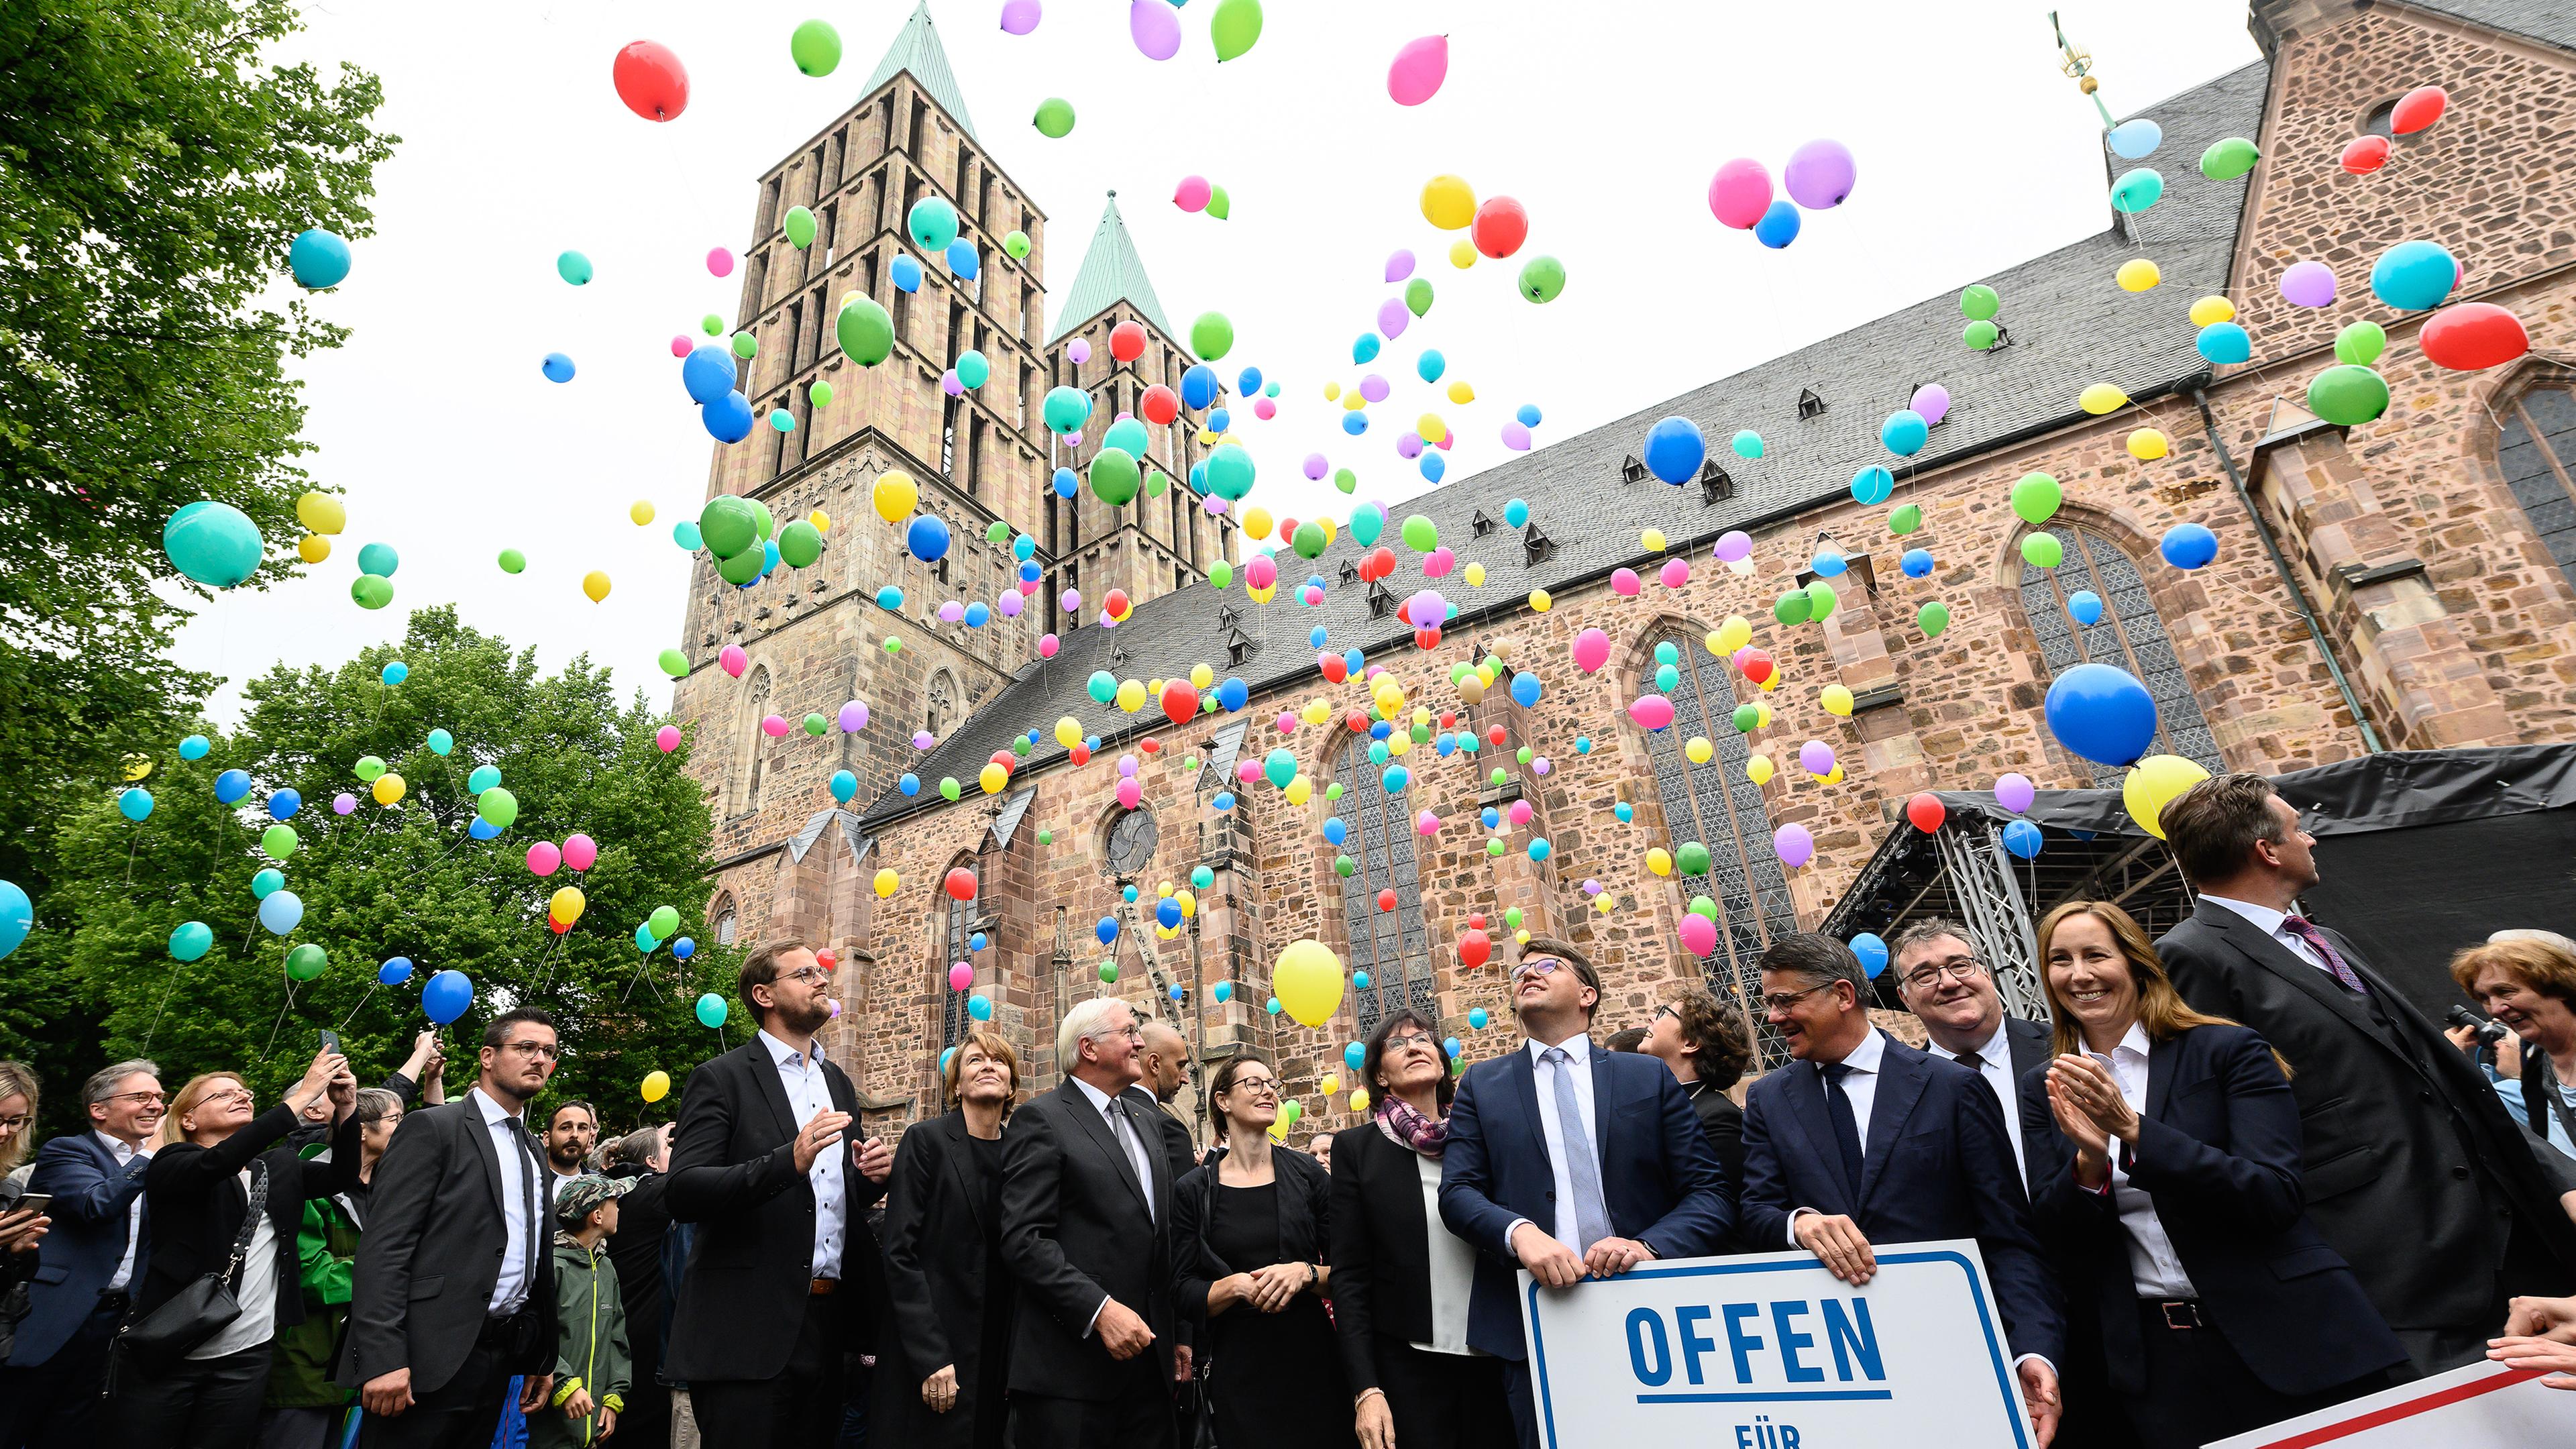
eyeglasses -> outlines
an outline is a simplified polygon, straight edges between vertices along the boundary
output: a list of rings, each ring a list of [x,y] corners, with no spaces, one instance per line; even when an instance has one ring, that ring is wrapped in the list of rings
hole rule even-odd
[[[13,1134],[27,1127],[31,1120],[30,1116],[23,1114],[0,1119],[0,1132]]]
[[[232,1089],[206,1092],[200,1101],[207,1103],[217,1103],[229,1101],[237,1101],[247,1104],[255,1101],[254,1093],[245,1088],[237,1087]]]
[[[550,1061],[560,1060],[561,1050],[558,1044],[537,1042],[533,1040],[520,1040],[505,1043],[503,1049],[525,1056],[541,1058]]]
[[[1279,1084],[1276,1080],[1265,1077],[1238,1076],[1231,1085],[1230,1092],[1262,1093],[1276,1098],[1280,1091]]]
[[[1384,1050],[1389,1053],[1400,1053],[1416,1049],[1434,1050],[1438,1046],[1434,1037],[1422,1033],[1409,1033],[1388,1038],[1384,1045]]]
[[[1096,1039],[1121,1036],[1140,1041],[1142,1034],[1141,1024],[1131,1022],[1129,1026],[1122,1028],[1104,1028],[1087,1034],[1084,1039]]]
[[[166,1100],[165,1093],[158,1091],[140,1091],[113,1095],[104,1100],[111,1101],[126,1101],[144,1105],[156,1106],[165,1104]]]
[[[1678,1020],[1681,1015],[1677,1008],[1669,1004],[1659,1006],[1649,1017],[1649,1029],[1668,1016]]]
[[[1836,982],[1827,981],[1796,992],[1778,993],[1766,993],[1759,999],[1766,1012],[1786,1012],[1792,1009],[1798,1001],[1817,992],[1830,989]]]
[[[1972,958],[1959,958],[1950,961],[1926,964],[1905,975],[1903,981],[1906,986],[1917,991],[1931,988],[1945,977],[1952,977],[1963,983],[1971,981],[1984,974],[1984,967]]]
[[[1564,967],[1564,963],[1554,958],[1541,957],[1521,962],[1512,973],[1512,980],[1516,984],[1524,979],[1543,978]]]
[[[777,979],[807,984],[820,984],[830,980],[830,973],[817,966],[798,969]]]

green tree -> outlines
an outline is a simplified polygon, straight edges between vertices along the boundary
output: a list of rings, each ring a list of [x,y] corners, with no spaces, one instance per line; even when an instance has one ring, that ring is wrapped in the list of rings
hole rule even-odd
[[[246,686],[247,717],[198,761],[181,762],[171,738],[156,751],[153,813],[139,825],[119,813],[112,789],[91,792],[58,833],[62,871],[44,929],[60,937],[53,993],[98,1027],[67,1039],[53,1027],[32,1038],[0,1028],[0,1050],[54,1063],[48,1079],[66,1086],[101,1061],[148,1050],[174,1080],[201,1069],[242,1069],[264,1094],[283,1089],[310,1059],[318,1027],[337,1027],[364,1081],[396,1066],[425,1022],[419,994],[431,972],[459,969],[476,985],[474,1006],[446,1032],[453,1085],[463,1087],[484,1022],[513,1004],[541,1005],[560,1020],[566,1049],[555,1091],[599,1102],[611,1125],[657,1115],[636,1093],[656,1067],[674,1076],[742,1036],[738,1016],[721,1034],[698,1025],[691,1006],[703,991],[729,995],[736,955],[710,946],[682,964],[667,944],[644,954],[634,932],[661,905],[677,910],[683,934],[700,933],[710,892],[710,813],[681,752],[662,753],[641,697],[619,707],[606,673],[578,657],[553,677],[443,608],[414,612],[406,637],[334,670],[277,668]],[[518,801],[517,820],[494,840],[474,840],[470,775],[488,764]],[[259,925],[254,876],[273,867],[304,903],[301,924],[282,938]],[[529,845],[578,832],[599,844],[594,866],[537,878],[524,863]],[[291,788],[303,802],[287,820],[300,839],[282,861],[261,851],[272,799]],[[172,959],[171,933],[190,920],[213,929],[214,948],[191,964]],[[373,755],[406,785],[396,805],[380,805],[355,769]],[[549,929],[548,897],[569,885],[587,896],[587,909],[567,933]],[[316,980],[290,982],[286,954],[306,943],[324,948],[328,966]],[[254,783],[233,805],[216,800],[218,775],[238,768]],[[407,983],[379,985],[380,964],[399,955],[415,964]],[[400,685],[382,683],[383,666],[399,660],[409,671]],[[443,728],[454,742],[443,756],[428,741]],[[332,804],[344,791],[358,802],[345,817]]]
[[[345,333],[313,316],[302,299],[275,303],[291,238],[311,226],[365,236],[375,168],[396,141],[369,127],[382,95],[376,78],[345,66],[332,84],[309,66],[276,63],[277,42],[301,27],[292,0],[10,0],[0,6],[0,700],[0,873],[44,903],[52,820],[85,789],[114,779],[119,759],[191,715],[211,682],[166,658],[184,598],[159,547],[163,520],[188,501],[220,499],[254,518],[275,549],[264,580],[291,568],[303,409],[284,359],[339,345]],[[46,1005],[12,996],[0,1013],[23,1022]]]

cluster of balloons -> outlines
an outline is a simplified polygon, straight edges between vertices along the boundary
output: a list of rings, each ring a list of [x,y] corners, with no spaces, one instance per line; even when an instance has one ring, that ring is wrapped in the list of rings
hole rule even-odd
[[[1761,162],[1748,158],[1731,159],[1719,166],[1707,189],[1707,205],[1718,221],[1729,228],[1750,231],[1763,246],[1775,249],[1788,247],[1801,232],[1801,210],[1822,211],[1840,205],[1850,195],[1856,180],[1856,162],[1848,147],[1837,141],[1819,138],[1796,148],[1782,171],[1779,184],[1787,196],[1775,198],[1773,176]]]

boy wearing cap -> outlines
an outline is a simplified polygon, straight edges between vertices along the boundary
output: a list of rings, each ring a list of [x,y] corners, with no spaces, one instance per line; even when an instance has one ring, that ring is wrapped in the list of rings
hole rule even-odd
[[[559,1338],[552,1411],[529,1415],[529,1449],[595,1444],[614,1430],[632,1379],[629,1341],[615,1265],[603,1243],[617,1228],[619,1199],[635,1182],[587,1175],[565,1181],[554,1200],[558,1226],[553,1249]]]

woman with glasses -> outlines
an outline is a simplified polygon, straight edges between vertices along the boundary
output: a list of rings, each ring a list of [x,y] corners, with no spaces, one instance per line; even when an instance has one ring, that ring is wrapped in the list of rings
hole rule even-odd
[[[1437,1198],[1455,1078],[1435,1023],[1407,1010],[1382,1020],[1367,1042],[1360,1076],[1372,1099],[1372,1121],[1337,1135],[1331,1202],[1334,1318],[1347,1385],[1355,1397],[1355,1433],[1364,1449],[1453,1449],[1509,1443],[1513,1431],[1505,1405],[1502,1361],[1469,1349],[1465,1337],[1475,1266],[1475,1250],[1442,1223]]]
[[[32,1069],[16,1061],[0,1061],[0,1363],[5,1363],[12,1348],[15,1325],[29,1307],[26,1286],[37,1266],[39,1245],[51,1223],[42,1211],[22,1211],[16,1206],[25,1189],[14,1173],[28,1151],[39,1100],[39,1083]]]
[[[1196,1339],[1205,1407],[1223,1449],[1322,1449],[1351,1443],[1332,1323],[1322,1304],[1332,1281],[1328,1259],[1331,1178],[1308,1155],[1273,1143],[1268,1135],[1280,1112],[1280,1084],[1266,1061],[1244,1052],[1220,1066],[1210,1086],[1210,1117],[1225,1139],[1204,1165],[1184,1176],[1174,1190],[1174,1297],[1179,1308],[1205,1324]]]
[[[344,1190],[357,1180],[361,1156],[353,1077],[339,1052],[325,1046],[278,1105],[256,1113],[254,1095],[237,1073],[210,1073],[191,1079],[171,1101],[144,1186],[150,1230],[150,1260],[134,1296],[133,1320],[142,1320],[207,1274],[223,1271],[249,1222],[248,1245],[232,1283],[240,1315],[172,1358],[146,1360],[119,1346],[109,1365],[105,1439],[123,1449],[240,1449],[253,1443],[277,1333],[304,1320],[295,1246],[304,1202]],[[282,1144],[309,1103],[327,1093],[335,1109],[330,1159],[305,1162]]]
[[[2021,1079],[2022,1121],[2034,1149],[2035,1218],[2076,1314],[2090,1313],[2099,1323],[2107,1379],[2144,1449],[2183,1449],[2287,1419],[2376,1390],[2407,1356],[2345,1262],[2308,1221],[2301,1178],[2301,1122],[2283,1061],[2255,1031],[2186,1006],[2141,927],[2115,904],[2077,900],[2052,910],[2037,931],[2044,986],[2053,1019],[2055,1059]]]
[[[354,1114],[360,1130],[360,1157],[356,1182],[331,1195],[304,1202],[296,1246],[305,1320],[279,1332],[258,1437],[261,1449],[328,1449],[341,1443],[342,1416],[356,1395],[336,1382],[335,1374],[352,1294],[354,1269],[375,1169],[405,1113],[404,1098],[391,1086],[358,1090]],[[300,1147],[297,1154],[310,1163],[330,1156],[327,1144]]]

